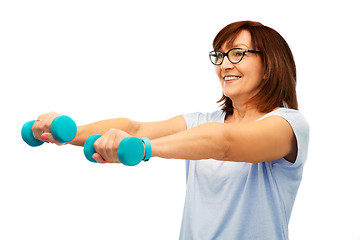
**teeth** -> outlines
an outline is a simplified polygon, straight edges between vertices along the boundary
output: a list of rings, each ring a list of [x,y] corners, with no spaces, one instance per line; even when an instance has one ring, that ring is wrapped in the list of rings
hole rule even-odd
[[[227,76],[223,78],[225,79],[223,80],[227,81],[239,79],[242,77],[240,76]]]

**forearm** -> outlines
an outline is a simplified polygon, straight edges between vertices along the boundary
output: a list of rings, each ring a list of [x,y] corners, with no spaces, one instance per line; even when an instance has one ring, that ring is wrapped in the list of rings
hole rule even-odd
[[[155,156],[163,158],[187,159],[191,160],[210,159],[224,160],[229,145],[226,135],[227,128],[226,128],[225,124],[217,123],[205,123],[194,128],[161,138],[155,139],[151,141],[152,149],[152,156]]]
[[[115,118],[117,119],[112,119],[104,120],[89,124],[81,126],[78,126],[77,133],[75,139],[68,144],[70,144],[79,146],[83,146],[85,142],[86,139],[91,135],[95,134],[99,134],[103,135],[104,134],[112,128],[119,129],[130,134],[131,135],[135,136],[136,134],[137,126],[136,122],[126,118]]]

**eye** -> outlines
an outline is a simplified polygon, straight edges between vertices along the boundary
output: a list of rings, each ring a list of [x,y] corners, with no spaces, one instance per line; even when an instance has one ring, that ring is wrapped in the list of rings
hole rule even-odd
[[[218,51],[214,51],[210,53],[210,57],[212,62],[215,64],[220,64],[222,61],[223,57],[224,57],[222,52]]]
[[[223,56],[221,52],[212,52],[211,57],[216,58],[222,58]]]
[[[243,54],[244,50],[238,49],[240,50],[234,50],[233,56],[237,57],[241,57]]]

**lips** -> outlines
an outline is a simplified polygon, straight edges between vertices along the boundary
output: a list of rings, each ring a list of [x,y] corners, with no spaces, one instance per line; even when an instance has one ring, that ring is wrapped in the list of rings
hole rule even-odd
[[[226,81],[230,81],[237,80],[241,78],[241,76],[227,75],[228,76],[224,76],[224,80]]]

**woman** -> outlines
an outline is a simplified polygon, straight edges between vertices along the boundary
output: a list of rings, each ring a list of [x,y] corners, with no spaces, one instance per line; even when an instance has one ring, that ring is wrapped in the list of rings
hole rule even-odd
[[[187,159],[186,164],[187,188],[180,239],[288,239],[288,224],[296,195],[302,176],[303,167],[307,157],[309,130],[307,122],[298,110],[296,92],[296,69],[291,51],[284,39],[274,30],[256,22],[244,21],[230,24],[218,33],[213,42],[214,51],[210,52],[210,59],[215,66],[223,91],[222,110],[211,113],[196,113],[180,115],[165,121],[147,123],[134,121],[124,118],[106,120],[78,127],[77,137],[69,144],[83,145],[87,137],[93,134],[104,134],[95,143],[96,152],[93,156],[99,163],[119,163],[117,156],[117,149],[121,140],[128,136],[147,137],[151,139],[152,156],[164,158]],[[51,113],[40,116],[33,128],[34,136],[43,141],[57,143],[53,138],[50,131],[51,120],[60,114]]]

